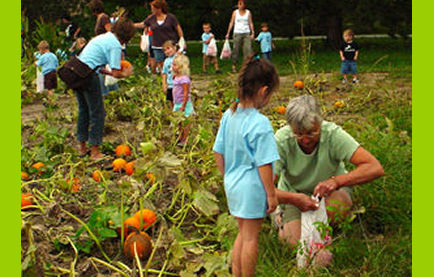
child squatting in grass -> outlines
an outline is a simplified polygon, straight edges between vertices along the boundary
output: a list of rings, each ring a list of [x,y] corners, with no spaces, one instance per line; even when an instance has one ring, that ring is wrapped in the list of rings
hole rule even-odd
[[[273,182],[272,163],[280,158],[274,138],[273,128],[268,118],[258,111],[268,104],[272,94],[277,88],[279,84],[279,78],[275,68],[268,60],[251,55],[244,62],[238,78],[238,96],[239,102],[235,102],[223,115],[213,148],[217,166],[224,178],[224,186],[230,212],[237,220],[239,231],[234,244],[232,255],[232,272],[234,276],[254,276],[258,252],[258,242],[259,234],[264,217],[275,210],[278,203]]]

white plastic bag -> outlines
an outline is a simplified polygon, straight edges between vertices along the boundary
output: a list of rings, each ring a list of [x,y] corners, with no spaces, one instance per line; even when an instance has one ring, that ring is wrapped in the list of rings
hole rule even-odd
[[[297,253],[297,264],[299,268],[305,267],[314,256],[329,243],[330,238],[327,236],[322,240],[321,235],[317,228],[316,221],[327,225],[327,216],[324,197],[318,202],[318,198],[312,196],[312,199],[316,200],[320,207],[316,210],[312,210],[305,212],[301,212],[301,236],[300,241],[301,245]]]
[[[213,57],[217,56],[217,47],[216,42],[214,38],[212,38],[209,43],[208,46],[206,53],[207,56],[213,56]]]
[[[44,89],[44,76],[38,66],[36,69],[36,92],[38,93],[42,93]]]
[[[119,79],[114,77],[110,75],[105,75],[104,78],[104,84],[106,87],[111,86],[117,83]],[[109,65],[106,65],[105,68],[106,70],[111,71],[111,69]]]
[[[231,57],[231,48],[229,42],[230,41],[226,39],[223,46],[220,57],[220,59],[230,59]]]
[[[181,37],[178,42],[179,49],[178,51],[182,53],[186,48],[186,43],[184,38],[182,37]]]
[[[140,47],[143,53],[144,51],[146,54],[149,50],[149,37],[147,33],[147,32],[144,31],[142,36],[141,37],[140,43]]]

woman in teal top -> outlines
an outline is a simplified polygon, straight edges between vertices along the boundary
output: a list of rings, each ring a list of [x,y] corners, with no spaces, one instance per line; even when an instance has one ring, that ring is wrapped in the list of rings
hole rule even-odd
[[[368,182],[383,175],[383,168],[376,158],[366,150],[350,135],[337,125],[322,119],[319,108],[314,98],[309,95],[302,95],[291,100],[288,105],[286,113],[288,124],[276,132],[275,136],[280,158],[275,164],[275,172],[279,178],[276,193],[280,203],[279,212],[276,217],[276,221],[280,227],[279,236],[295,246],[300,238],[300,212],[317,209],[316,204],[310,197],[311,194],[326,198],[326,206],[336,206],[338,212],[348,211],[352,204],[351,196],[352,192],[351,186]],[[354,170],[347,172],[344,162],[349,162],[357,166]],[[329,217],[333,222],[335,213],[327,211]]]
[[[84,87],[74,90],[78,104],[77,138],[79,142],[81,155],[86,155],[87,151],[87,141],[91,145],[90,156],[92,160],[97,160],[104,157],[100,151],[99,146],[102,142],[105,114],[103,98],[97,73],[93,72],[88,79],[87,83]],[[132,66],[121,71],[121,44],[129,41],[135,33],[134,23],[129,20],[121,19],[113,26],[112,31],[95,37],[86,45],[78,57],[78,59],[91,68],[95,70],[107,64],[113,69],[110,73],[103,68],[100,69],[100,73],[110,75],[117,78],[129,77],[132,73]]]

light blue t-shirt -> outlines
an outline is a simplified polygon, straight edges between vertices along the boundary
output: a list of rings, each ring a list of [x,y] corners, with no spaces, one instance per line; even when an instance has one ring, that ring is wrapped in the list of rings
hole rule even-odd
[[[56,70],[58,66],[58,60],[55,54],[54,54],[50,52],[47,52],[37,57],[38,59],[36,62],[37,66],[40,66],[41,68],[41,73],[44,75]]]
[[[274,161],[279,160],[279,156],[273,130],[270,121],[263,115],[253,108],[237,108],[236,112],[232,114],[230,109],[225,112],[221,121],[214,145],[213,150],[223,155],[224,159],[224,183],[229,209],[232,215],[242,218],[262,218],[266,216],[267,202],[267,198],[265,189],[259,174],[258,167],[268,164],[272,164]]]
[[[119,41],[114,34],[110,32],[105,33],[97,36],[90,40],[78,57],[82,62],[86,64],[92,69],[94,69],[99,66],[103,66],[107,64],[113,69],[121,70],[120,64],[121,58],[122,47]]]
[[[206,52],[208,48],[208,44],[205,44],[205,40],[206,41],[211,37],[212,33],[206,33],[204,32],[201,37],[203,46],[202,51],[202,53],[206,53]]]
[[[273,51],[272,50],[272,36],[270,32],[260,32],[256,40],[260,42],[261,49],[261,53],[265,53]]]
[[[166,58],[164,61],[162,72],[162,73],[167,75],[166,82],[167,80],[167,87],[169,88],[173,88],[173,80],[172,67],[172,63],[176,55],[175,53],[174,55],[170,57],[166,57]]]

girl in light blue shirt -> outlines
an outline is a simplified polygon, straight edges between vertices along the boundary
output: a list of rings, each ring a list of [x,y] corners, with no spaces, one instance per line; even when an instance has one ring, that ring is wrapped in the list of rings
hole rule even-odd
[[[253,276],[255,270],[259,233],[263,219],[267,214],[273,212],[277,205],[277,200],[272,175],[272,163],[280,158],[277,150],[272,127],[268,119],[258,111],[268,103],[274,90],[279,86],[279,79],[275,68],[268,60],[252,55],[244,61],[239,77],[238,101],[233,104],[230,109],[225,112],[221,120],[220,125],[213,148],[217,165],[224,178],[224,186],[230,212],[238,221],[239,232],[234,244],[232,263],[232,271],[235,276]]]

